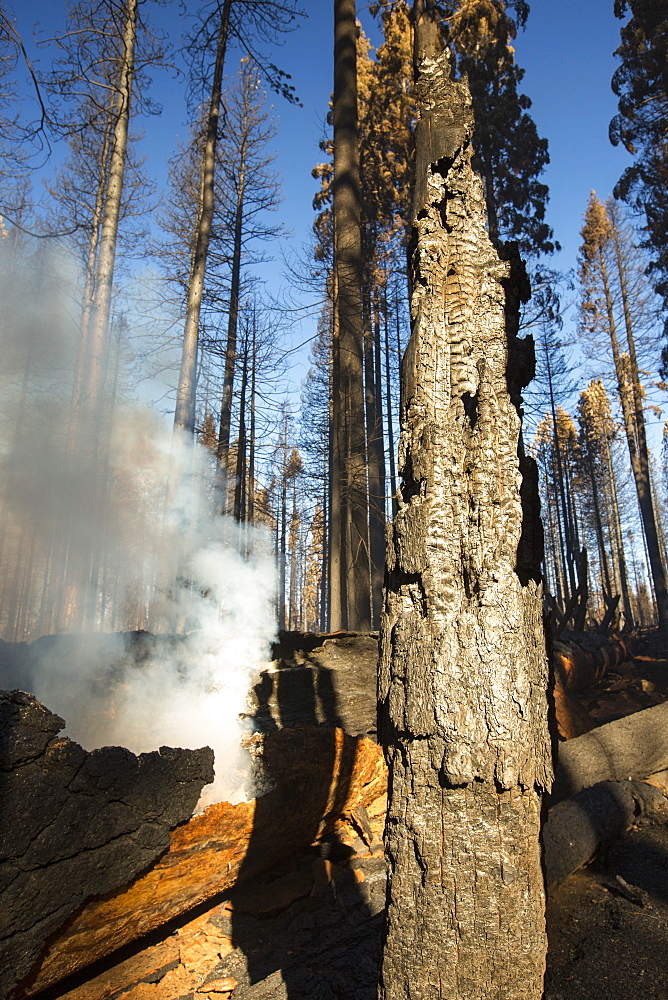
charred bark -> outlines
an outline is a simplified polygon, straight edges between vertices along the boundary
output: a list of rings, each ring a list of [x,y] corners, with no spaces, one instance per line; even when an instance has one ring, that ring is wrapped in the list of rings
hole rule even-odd
[[[543,880],[539,843],[541,796],[551,783],[551,748],[547,725],[548,664],[543,629],[539,564],[542,546],[535,472],[521,445],[521,389],[532,376],[532,344],[517,338],[519,300],[528,294],[523,267],[510,250],[494,247],[488,234],[482,181],[471,171],[473,118],[467,85],[451,81],[446,54],[434,54],[429,35],[415,46],[419,54],[416,194],[412,267],[412,334],[403,363],[400,506],[388,542],[388,566],[379,673],[379,716],[390,781],[385,845],[390,865],[381,1000],[434,998],[526,1000],[541,997],[546,947]]]
[[[166,748],[137,756],[120,747],[106,747],[89,753],[69,739],[57,736],[65,723],[28,694],[13,690],[0,696],[0,786],[3,802],[3,828],[0,840],[0,997],[8,998],[31,971],[49,939],[90,899],[122,889],[139,873],[151,866],[170,845],[170,830],[189,819],[205,783],[213,781],[213,752],[208,748],[188,750]]]

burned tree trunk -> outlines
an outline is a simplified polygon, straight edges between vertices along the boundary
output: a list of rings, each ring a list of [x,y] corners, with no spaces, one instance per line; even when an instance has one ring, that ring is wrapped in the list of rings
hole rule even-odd
[[[332,530],[341,536],[334,541],[333,556],[338,555],[338,579],[331,573],[331,593],[338,589],[341,597],[330,608],[330,628],[368,631],[371,623],[371,586],[368,543],[368,496],[363,378],[361,202],[359,164],[359,136],[357,102],[355,0],[334,0],[335,29],[333,114],[334,140],[333,212],[336,323],[333,347],[333,461],[340,467],[332,485]]]
[[[551,782],[551,750],[547,724],[548,667],[542,621],[539,563],[542,545],[534,465],[524,457],[521,441],[521,389],[532,375],[532,346],[517,339],[517,308],[527,284],[520,258],[492,244],[487,231],[482,183],[471,169],[473,118],[467,86],[451,81],[446,54],[434,55],[425,45],[418,80],[417,166],[412,267],[412,335],[404,360],[400,499],[388,546],[388,566],[379,673],[380,720],[390,782],[386,840],[390,871],[380,998],[434,998],[526,1000],[541,997],[545,956],[544,887],[539,845],[541,796]]]

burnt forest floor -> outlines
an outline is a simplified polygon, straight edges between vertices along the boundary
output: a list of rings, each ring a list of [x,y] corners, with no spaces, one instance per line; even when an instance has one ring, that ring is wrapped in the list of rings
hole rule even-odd
[[[380,816],[364,839],[354,835],[312,848],[293,860],[240,886],[230,899],[221,902],[148,947],[65,992],[50,991],[46,1000],[205,1000],[375,1000],[385,893],[385,865],[380,838],[382,826]],[[549,949],[544,1000],[626,1000],[635,994],[643,1000],[668,1000],[668,811],[660,817],[642,818],[585,869],[575,873],[549,894],[547,914]],[[608,672],[595,690],[579,698],[598,725],[668,699],[668,660],[647,633],[634,641],[634,659]]]

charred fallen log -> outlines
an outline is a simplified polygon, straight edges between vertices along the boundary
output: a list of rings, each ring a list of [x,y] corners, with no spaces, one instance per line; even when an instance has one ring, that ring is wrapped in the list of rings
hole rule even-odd
[[[595,633],[569,633],[561,636],[560,640],[553,643],[553,659],[555,671],[561,678],[565,687],[571,692],[582,692],[594,687],[608,670],[631,658],[630,642],[620,637],[609,637]]]
[[[376,731],[376,681],[378,654],[378,639],[376,634],[338,633],[317,635],[297,632],[280,632],[278,641],[272,647],[272,667],[262,671],[252,692],[251,707],[255,727],[264,732],[296,725],[322,724],[342,728],[347,734],[361,736],[374,735]]]
[[[642,816],[668,812],[666,789],[644,781],[630,780],[600,781],[555,805],[550,809],[542,832],[547,888],[561,882],[572,873],[587,864],[595,854],[623,833]]]
[[[559,745],[559,757],[551,799],[553,803],[601,781],[635,779],[642,779],[668,768],[668,702],[603,725],[582,736]]]
[[[351,814],[386,793],[386,776],[380,748],[370,740],[359,740],[327,727],[299,728],[255,736],[248,740],[252,754],[261,762],[261,780],[267,791],[251,802],[234,805],[221,803],[210,806],[206,811],[172,833],[169,849],[153,868],[122,891],[88,903],[52,942],[24,994],[30,996],[202,903],[231,889],[234,885],[327,835],[340,815]]]
[[[172,832],[169,849],[148,872],[136,879],[128,888],[88,903],[54,939],[26,991],[28,997],[206,901],[229,893],[234,886],[319,839],[325,839],[339,816],[364,817],[361,807],[383,799],[386,789],[386,772],[380,748],[369,739],[355,739],[326,727],[302,727],[251,737],[251,754],[262,761],[260,779],[268,790],[250,803],[215,805]],[[634,781],[609,781],[620,777],[642,778],[668,764],[668,704],[604,726],[592,734],[561,744],[559,773],[568,773],[571,791],[606,778],[605,782],[551,809],[545,834],[545,858],[551,884],[587,862],[598,848],[629,825],[641,812],[657,807],[661,794]],[[647,751],[630,759],[628,750],[640,739]],[[590,748],[591,739],[600,735],[598,754]],[[596,759],[596,768],[587,770],[580,762]]]
[[[69,739],[57,737],[65,722],[23,691],[13,691],[0,694],[0,789],[3,819],[0,837],[0,996],[7,998],[29,973],[50,936],[90,898],[118,890],[151,865],[168,848],[170,831],[190,817],[204,785],[213,780],[213,753],[209,748],[186,750],[166,748],[136,756],[123,748],[107,747],[90,753]]]
[[[318,634],[282,631],[271,649],[272,665],[261,672],[251,693],[249,709],[254,728],[264,733],[301,724],[339,727],[351,735],[376,735],[376,676],[378,653],[378,635],[350,633]],[[0,687],[38,691],[41,676],[61,663],[85,661],[89,698],[93,699],[141,670],[155,660],[168,656],[178,662],[182,654],[183,637],[135,632],[90,636],[47,636],[28,644],[0,643]],[[554,694],[558,727],[561,737],[568,740],[592,729],[595,723],[578,700],[578,693],[593,686],[607,670],[630,657],[628,640],[596,634],[566,632],[553,644]]]
[[[235,884],[325,835],[338,814],[351,814],[385,793],[385,774],[379,748],[367,740],[354,739],[334,730],[335,721],[359,734],[373,731],[375,720],[375,670],[377,639],[372,635],[305,636],[285,633],[274,649],[274,666],[259,677],[251,713],[266,733],[251,740],[254,755],[264,757],[263,793],[253,803],[219,804],[172,833],[169,849],[152,868],[128,887],[88,903],[54,939],[27,989],[28,996],[169,920],[228,890]],[[668,712],[665,705],[600,728],[589,734],[598,752],[581,738],[560,745],[557,790],[563,796],[604,779],[641,778],[668,766]],[[108,892],[101,877],[94,895]],[[39,739],[54,739],[61,722],[56,729]],[[133,873],[116,886],[130,884]],[[300,724],[320,723],[309,729]]]
[[[610,668],[614,668],[631,657],[628,640],[617,637],[609,638],[603,634],[567,633],[552,643],[553,683],[553,694],[558,731],[561,739],[570,740],[594,729],[595,722],[578,699],[578,694],[592,689]]]

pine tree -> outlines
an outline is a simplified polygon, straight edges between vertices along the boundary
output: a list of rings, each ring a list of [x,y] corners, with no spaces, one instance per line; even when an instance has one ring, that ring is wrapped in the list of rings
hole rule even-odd
[[[563,571],[562,597],[567,601],[582,581],[577,579],[580,553],[567,495],[567,480],[559,426],[562,407],[574,391],[574,383],[571,376],[572,367],[558,334],[560,322],[545,320],[539,325],[536,337],[536,375],[527,394],[530,410],[548,410],[541,429],[541,437],[545,438],[547,420],[551,429],[549,448],[554,467],[554,488],[556,492],[554,514]]]
[[[446,5],[446,40],[454,54],[458,73],[468,79],[476,121],[474,166],[483,178],[490,236],[515,241],[524,257],[535,259],[539,254],[551,254],[556,247],[552,228],[544,221],[549,189],[539,179],[549,161],[547,140],[540,138],[530,113],[531,100],[519,90],[525,72],[516,64],[513,43],[519,26],[524,26],[529,5],[521,3],[515,5],[515,19],[511,15],[512,5],[498,0],[459,0]]]
[[[118,389],[121,318],[113,315],[114,291],[118,276],[117,260],[120,240],[131,216],[145,207],[140,194],[147,189],[131,153],[131,128],[134,115],[151,108],[145,68],[163,61],[162,45],[142,19],[138,0],[126,0],[122,3],[80,1],[71,5],[65,30],[52,40],[58,53],[49,72],[40,75],[40,83],[49,101],[50,127],[68,141],[70,154],[48,188],[56,210],[46,227],[47,232],[67,235],[82,261],[81,318],[66,441],[68,475],[85,459],[90,504],[99,519],[100,529],[88,538],[88,549],[75,560],[70,551],[79,530],[71,508],[60,511],[61,529],[55,537],[48,588],[53,623],[60,619],[67,576],[78,590],[78,614],[90,624],[104,614],[109,574],[106,567],[109,550],[105,539],[110,479],[108,429]]]
[[[257,73],[246,60],[242,62],[235,90],[226,98],[226,134],[218,149],[219,173],[224,180],[220,226],[232,237],[227,239],[230,262],[229,295],[227,305],[227,332],[224,350],[224,370],[220,417],[214,509],[219,514],[226,513],[230,436],[237,348],[237,337],[242,288],[242,269],[260,259],[256,249],[258,242],[277,238],[281,233],[281,227],[267,222],[267,213],[276,210],[280,201],[278,180],[271,168],[274,156],[268,150],[268,144],[275,135],[275,129]]]
[[[630,18],[620,30],[621,43],[615,53],[622,61],[612,77],[612,88],[618,98],[618,112],[610,124],[610,138],[613,145],[622,144],[634,158],[633,164],[626,168],[615,188],[615,197],[622,199],[645,217],[645,245],[651,252],[650,268],[657,291],[668,307],[668,152],[666,126],[668,118],[668,77],[665,70],[668,60],[668,4],[662,0],[615,0],[614,9],[616,17],[623,19],[630,13]],[[664,367],[668,367],[668,347],[664,347]],[[668,335],[668,322],[664,335]]]
[[[361,276],[361,309],[363,352],[364,425],[369,502],[367,556],[371,572],[371,617],[376,626],[381,606],[386,508],[386,440],[389,435],[390,410],[384,413],[391,390],[390,379],[397,379],[396,355],[386,353],[382,334],[387,311],[388,281],[392,273],[405,270],[406,222],[409,213],[412,171],[412,142],[411,125],[413,116],[411,44],[408,6],[403,0],[382,12],[384,40],[372,59],[370,41],[358,27],[356,43],[360,206],[362,255]],[[326,263],[331,254],[333,220],[331,206],[333,169],[331,161],[319,164],[312,172],[322,183],[313,205],[320,212],[315,222],[317,259]],[[330,158],[334,148],[329,140],[321,145]]]
[[[313,579],[317,573],[320,599],[316,617],[323,631],[328,628],[329,588],[329,555],[328,548],[330,536],[328,531],[330,494],[330,469],[331,407],[332,403],[331,384],[332,310],[331,303],[326,302],[319,318],[317,335],[312,344],[310,355],[311,363],[302,387],[299,446],[304,460],[304,476],[308,492],[322,519],[321,564],[319,570],[309,570]]]
[[[74,247],[81,261],[82,273],[80,338],[72,394],[72,412],[68,436],[69,448],[84,446],[81,425],[96,427],[95,408],[101,404],[104,387],[112,288],[116,280],[118,250],[122,248],[126,258],[146,235],[136,220],[147,211],[147,196],[151,191],[134,148],[132,126],[136,116],[159,111],[150,99],[148,69],[164,63],[164,45],[140,14],[139,6],[118,5],[107,2],[93,5],[84,0],[71,5],[65,30],[52,40],[57,53],[50,70],[39,77],[48,100],[51,129],[68,142],[69,154],[47,186],[51,209],[45,230],[56,236],[66,233],[69,245]]]
[[[22,40],[18,32],[14,17],[4,4],[0,4],[0,219],[14,226],[16,235],[25,227],[25,201],[27,176],[35,162],[32,156],[42,153],[46,144],[45,132],[46,115],[37,79],[33,76],[38,107],[36,115],[32,106],[26,107],[20,96],[18,75],[26,58]],[[32,75],[32,66],[27,66]]]
[[[611,412],[609,400],[602,381],[598,379],[593,381],[581,392],[578,403],[578,419],[581,430],[581,439],[591,484],[593,514],[596,521],[596,532],[599,548],[601,569],[604,582],[611,595],[621,594],[626,627],[634,627],[617,487],[612,456],[612,446],[616,436],[616,429]],[[611,564],[608,572],[608,558]]]
[[[665,572],[660,549],[654,505],[652,497],[643,405],[643,394],[638,371],[632,303],[629,297],[632,253],[635,249],[621,223],[616,206],[609,202],[605,207],[592,192],[589,202],[582,231],[579,274],[581,284],[580,327],[592,333],[604,333],[609,340],[612,353],[617,389],[649,559],[660,628],[665,631],[668,627],[668,595]],[[620,338],[625,335],[626,351]]]
[[[196,27],[191,33],[187,46],[191,61],[191,77],[193,88],[206,96],[206,112],[203,124],[203,137],[199,170],[198,201],[193,221],[193,239],[182,352],[174,422],[174,430],[192,437],[194,430],[200,316],[215,203],[216,150],[221,129],[221,108],[224,66],[229,41],[235,41],[267,78],[272,86],[290,100],[294,100],[293,88],[286,81],[286,74],[268,61],[261,47],[275,41],[277,36],[293,28],[296,17],[301,13],[292,0],[212,0],[199,8]]]

